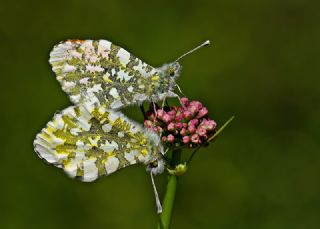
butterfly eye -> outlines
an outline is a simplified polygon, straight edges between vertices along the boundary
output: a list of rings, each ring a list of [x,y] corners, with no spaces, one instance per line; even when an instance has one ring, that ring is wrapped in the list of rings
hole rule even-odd
[[[174,67],[169,67],[167,70],[168,75],[170,76],[174,76],[175,75],[175,71]]]
[[[158,161],[154,161],[150,163],[150,167],[153,168],[159,167],[158,166]]]

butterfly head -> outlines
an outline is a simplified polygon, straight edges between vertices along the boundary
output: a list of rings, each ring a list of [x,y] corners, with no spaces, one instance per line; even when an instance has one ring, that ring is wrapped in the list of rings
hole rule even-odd
[[[177,62],[172,62],[174,63],[167,64],[164,66],[165,76],[167,78],[173,78],[175,81],[176,79],[180,74],[181,70],[181,65]]]
[[[162,159],[155,159],[157,160],[151,161],[148,165],[147,170],[152,172],[153,175],[155,175],[163,173],[164,169],[164,160]]]
[[[160,82],[159,93],[162,94],[160,93],[172,92],[174,89],[176,85],[176,81],[180,74],[182,67],[178,62],[171,62],[173,63],[166,64],[162,66],[159,70],[160,70]]]
[[[163,147],[160,142],[159,144],[155,144],[151,146],[152,154],[151,159],[148,165],[147,170],[152,172],[155,175],[163,173],[165,165],[163,158],[164,152]]]

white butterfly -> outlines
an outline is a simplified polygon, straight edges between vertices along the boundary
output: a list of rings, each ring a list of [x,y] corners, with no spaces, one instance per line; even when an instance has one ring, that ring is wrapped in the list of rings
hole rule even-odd
[[[55,46],[50,55],[50,62],[59,82],[61,83],[63,89],[69,96],[73,103],[78,104],[87,101],[98,104],[107,108],[116,109],[130,105],[140,104],[145,101],[151,101],[156,102],[165,98],[173,97],[177,97],[173,90],[177,87],[176,80],[179,75],[181,70],[181,65],[177,62],[184,56],[204,46],[209,44],[209,40],[199,46],[183,55],[173,62],[158,68],[155,68],[137,58],[124,49],[106,40],[68,40]]]

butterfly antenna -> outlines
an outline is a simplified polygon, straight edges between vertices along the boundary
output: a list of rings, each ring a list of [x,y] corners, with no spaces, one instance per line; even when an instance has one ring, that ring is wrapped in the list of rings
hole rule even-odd
[[[158,214],[162,213],[162,207],[158,194],[156,186],[154,180],[152,171],[150,172],[152,184],[155,196],[157,208],[157,212]]]
[[[206,41],[200,45],[191,50],[186,53],[182,55],[178,58],[174,61],[177,62],[184,57],[188,55],[201,48],[210,44],[210,41],[208,40]]]

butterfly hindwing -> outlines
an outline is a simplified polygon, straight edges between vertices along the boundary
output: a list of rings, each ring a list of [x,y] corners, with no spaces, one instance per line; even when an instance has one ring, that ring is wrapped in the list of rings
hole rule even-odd
[[[53,119],[47,125],[36,137],[34,142],[35,150],[41,158],[52,164],[64,169],[64,171],[72,177],[78,177],[85,181],[92,181],[103,175],[107,175],[127,166],[138,163],[148,164],[160,158],[161,156],[161,148],[159,136],[152,132],[146,131],[138,124],[128,119],[121,113],[106,109],[102,107],[92,106],[85,103],[78,106],[71,106],[56,114]]]
[[[121,47],[117,46],[106,40],[68,40],[55,46],[50,55],[50,63],[54,72],[56,73],[58,81],[61,83],[63,89],[69,96],[73,103],[78,104],[87,101],[99,104],[107,108],[116,109],[129,105],[140,104],[144,101],[152,99],[152,97],[167,90],[165,87],[172,86],[163,77],[163,69],[154,68],[137,58]]]

